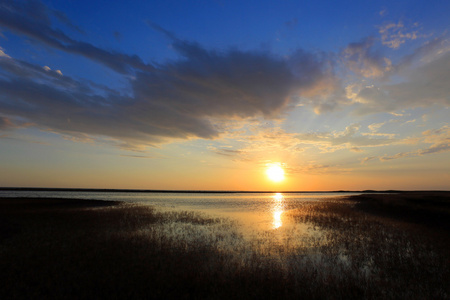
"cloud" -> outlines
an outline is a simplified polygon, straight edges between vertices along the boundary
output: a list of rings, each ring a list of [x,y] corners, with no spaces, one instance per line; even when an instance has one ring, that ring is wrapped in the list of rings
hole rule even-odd
[[[393,114],[397,111],[411,108],[432,106],[437,104],[446,106],[450,104],[449,93],[450,79],[450,41],[445,33],[443,36],[428,41],[408,55],[399,58],[397,63],[393,63],[379,51],[375,51],[375,38],[367,38],[358,43],[352,43],[341,52],[341,60],[344,66],[355,75],[345,88],[346,96],[351,101],[339,103],[343,105],[353,104],[353,114],[362,115],[383,112],[389,112]]]
[[[154,145],[176,139],[204,138],[209,139],[218,137],[222,132],[221,122],[256,118],[277,119],[285,112],[295,106],[298,94],[306,93],[313,96],[319,95],[322,91],[314,91],[317,85],[329,75],[325,70],[324,63],[321,59],[310,53],[299,51],[288,60],[260,52],[246,52],[235,50],[220,52],[205,49],[197,44],[184,41],[176,40],[173,47],[181,56],[179,60],[160,65],[157,70],[145,71],[136,70],[136,76],[131,81],[131,96],[123,95],[111,90],[65,76],[58,70],[54,71],[48,66],[41,67],[3,55],[0,60],[3,70],[0,74],[0,87],[3,92],[0,96],[0,108],[4,114],[27,119],[42,128],[63,134],[75,135],[80,134],[111,137],[122,147],[138,148],[142,145]]]
[[[170,109],[174,108],[186,115],[217,117],[253,117],[260,115],[270,118],[276,116],[292,102],[290,96],[294,89],[308,85],[294,77],[286,62],[269,56],[263,53],[254,53],[235,51],[220,53],[206,50],[197,45],[185,42],[181,43],[175,42],[174,47],[185,59],[170,64],[156,72],[138,73],[133,85],[134,92],[141,100],[146,99],[156,105]]]
[[[37,83],[43,83],[47,85],[51,88],[64,89],[68,92],[71,90],[78,90],[82,93],[93,93],[95,90],[100,93],[108,92],[112,94],[113,90],[101,85],[85,80],[81,81],[75,80],[68,76],[64,76],[60,70],[53,70],[47,66],[43,66],[43,67],[20,60],[14,59],[7,55],[0,56],[0,79],[6,80],[11,79],[30,80]]]
[[[413,120],[409,120],[401,124],[401,126],[411,123],[417,122],[416,121],[416,119],[411,119]]]
[[[422,156],[437,153],[450,152],[450,126],[445,125],[439,129],[429,130],[423,132],[423,138],[417,142],[432,145],[425,148],[407,152],[402,152],[392,155],[377,156],[367,157],[362,160],[362,163],[378,159],[382,162],[403,158]]]
[[[279,119],[298,104],[302,96],[308,97],[310,105],[323,110],[334,105],[333,101],[326,100],[340,88],[328,56],[322,53],[311,53],[299,49],[288,57],[280,57],[264,51],[242,51],[235,49],[220,51],[206,49],[196,43],[179,39],[172,33],[151,22],[152,27],[168,37],[179,58],[156,66],[144,63],[139,57],[105,50],[86,42],[73,40],[67,33],[55,27],[52,16],[69,27],[73,27],[66,16],[50,9],[38,1],[4,1],[0,8],[0,25],[15,34],[22,35],[56,49],[88,58],[125,75],[123,79],[129,81],[130,89],[126,95],[88,81],[75,79],[47,66],[39,66],[9,57],[2,49],[0,55],[0,87],[2,91],[0,98],[0,108],[4,114],[16,118],[23,118],[46,130],[66,135],[106,137],[116,141],[120,147],[140,149],[144,146],[151,146],[177,139],[201,138],[210,139],[219,137],[226,129],[225,123],[258,118],[267,119]]]
[[[50,72],[51,70],[51,68],[47,66],[44,66],[43,68],[45,71]],[[63,76],[62,72],[59,70],[57,70],[53,71],[57,74],[61,76]]]
[[[388,14],[388,12],[386,8],[383,8],[379,13],[380,16],[383,17]]]
[[[408,40],[414,40],[419,38],[426,37],[426,35],[420,34],[418,30],[413,30],[419,26],[416,22],[409,28],[403,24],[400,20],[398,23],[388,23],[383,25],[379,27],[379,31],[381,38],[382,44],[387,46],[393,49],[397,49]]]
[[[80,55],[104,65],[122,74],[129,74],[133,68],[141,70],[152,70],[153,66],[145,63],[136,55],[131,56],[126,54],[104,50],[89,43],[74,40],[61,30],[53,28],[50,15],[57,15],[59,20],[63,20],[65,24],[70,24],[66,16],[56,11],[48,9],[45,5],[38,1],[13,1],[5,0],[0,7],[0,26],[5,28],[12,32],[29,37],[46,45],[68,53],[76,54]]]
[[[10,56],[5,53],[3,48],[0,47],[0,58],[10,58]]]
[[[363,152],[365,151],[357,147],[352,147],[351,146],[350,151],[357,152]]]
[[[5,130],[11,128],[16,127],[13,122],[12,122],[7,118],[0,116],[0,130]]]
[[[444,48],[432,57],[428,56],[426,62],[419,59],[427,54],[425,53],[421,56],[415,57],[416,63],[409,62],[407,68],[406,64],[401,66],[399,75],[405,74],[404,80],[398,83],[392,84],[385,84],[365,86],[355,93],[354,100],[358,103],[355,112],[358,114],[366,114],[378,112],[393,112],[400,109],[429,106],[439,104],[446,106],[450,105],[450,49]]]
[[[101,139],[116,143],[119,147],[137,149],[179,139],[214,139],[225,135],[231,130],[228,123],[256,120],[282,120],[288,112],[299,105],[312,107],[317,114],[336,110],[352,103],[359,114],[396,110],[416,106],[449,103],[450,53],[435,52],[443,46],[425,47],[398,66],[394,66],[380,53],[374,50],[375,39],[370,38],[351,44],[341,53],[341,61],[335,55],[319,52],[309,52],[299,49],[283,57],[264,51],[243,51],[238,49],[214,50],[190,41],[179,39],[176,35],[153,23],[148,24],[168,38],[178,58],[158,65],[147,64],[138,56],[102,49],[92,44],[73,39],[65,32],[57,28],[54,19],[76,30],[65,16],[36,1],[4,1],[0,7],[0,26],[15,34],[22,35],[47,46],[90,59],[122,74],[130,89],[126,94],[90,81],[72,78],[61,66],[37,65],[13,58],[0,49],[0,112],[10,120],[23,119],[42,129],[86,140]],[[394,137],[384,134],[361,134],[358,127],[351,126],[341,133],[335,132],[316,134],[280,135],[292,140],[288,147],[297,148],[299,142],[319,145],[322,149],[335,150],[341,148],[355,149],[392,143]],[[355,85],[355,90],[348,94],[342,87],[342,80],[335,74],[338,61],[363,77],[380,78],[400,71],[409,74],[403,82],[389,85],[384,83],[365,86]],[[415,63],[426,56],[428,61]],[[254,138],[263,138],[257,132]],[[271,140],[267,135],[262,141]],[[432,47],[434,55],[430,58]],[[415,72],[406,72],[407,68]]]
[[[367,126],[371,133],[366,133],[366,135],[370,135],[375,136],[375,135],[384,136],[389,136],[390,134],[381,133],[377,133],[378,130],[385,125],[391,123],[400,123],[400,126],[404,126],[404,125],[416,122],[416,119],[407,120],[407,121],[396,119],[391,119],[389,120],[384,122],[378,123],[374,123]],[[399,117],[404,115],[401,114],[395,114],[393,112],[392,115]]]
[[[395,159],[403,158],[415,155],[418,152],[402,152],[391,156],[387,156],[387,155],[379,157],[379,160],[382,161],[387,161]]]
[[[375,40],[372,36],[355,43],[351,43],[342,51],[341,55],[347,68],[352,71],[357,75],[368,78],[375,77],[380,77],[392,69],[392,62],[387,58],[382,56],[380,52],[373,50],[373,47]]]
[[[450,142],[446,142],[448,143],[443,143],[434,145],[426,149],[423,149],[419,150],[418,155],[425,155],[429,154],[446,152],[450,151]]]
[[[229,149],[219,148],[220,149],[215,148],[213,149],[212,149],[216,154],[229,157],[233,157],[238,156],[244,152],[240,150]]]
[[[259,89],[258,94],[268,99],[275,98],[279,99],[283,98],[293,104],[307,105],[313,107],[316,113],[331,111],[347,100],[341,87],[341,82],[334,72],[334,59],[333,55],[320,52],[313,53],[298,49],[288,56],[280,58],[265,52],[244,52],[232,49],[224,52],[208,51],[195,43],[178,39],[175,34],[149,21],[149,26],[163,34],[173,42],[172,46],[181,56],[189,58],[190,64],[198,64],[196,68],[202,67],[202,76],[209,74],[204,72],[214,72],[221,77],[224,75],[228,76],[237,73],[243,74],[234,78],[232,82],[222,82],[226,84],[236,85],[240,81],[247,85],[251,82],[255,90]],[[279,114],[280,110],[275,110],[272,114]],[[274,73],[272,77],[268,72],[272,70]],[[233,95],[228,101],[236,99]],[[265,102],[272,102],[270,99]]]
[[[373,132],[374,132],[378,131],[381,127],[387,123],[388,122],[383,122],[379,123],[375,123],[368,125],[368,128]]]
[[[290,155],[305,151],[299,145],[301,141],[297,138],[295,133],[289,133],[278,126],[273,127],[270,125],[257,125],[253,126],[246,126],[247,131],[241,132],[235,135],[231,136],[233,142],[233,146],[226,144],[217,147],[215,146],[209,146],[208,149],[213,152],[220,155],[229,157],[237,161],[247,161],[258,162],[269,156]],[[222,139],[225,143],[230,137]]]
[[[351,169],[343,167],[343,166],[335,164],[322,164],[314,162],[308,162],[310,163],[298,164],[299,165],[285,166],[283,167],[287,174],[328,174],[343,173],[347,173],[351,171]]]
[[[349,149],[352,151],[357,151],[361,150],[360,147],[375,147],[388,145],[396,142],[395,135],[391,134],[382,134],[360,133],[360,124],[352,124],[342,131],[314,133],[301,133],[296,136],[302,143],[315,145],[324,152],[331,152],[342,149]]]
[[[297,133],[290,133],[286,131],[279,127],[275,127],[273,128],[267,128],[260,130],[244,138],[250,143],[247,147],[247,151],[253,152],[276,153],[280,151],[298,152],[303,150],[299,149],[300,141],[297,137]]]
[[[370,157],[366,157],[361,160],[362,165],[363,164],[370,161],[375,160],[380,158],[376,156],[372,156]]]
[[[130,155],[122,154],[119,156],[123,157],[136,158],[153,159],[160,159],[164,158],[164,157],[156,155]]]

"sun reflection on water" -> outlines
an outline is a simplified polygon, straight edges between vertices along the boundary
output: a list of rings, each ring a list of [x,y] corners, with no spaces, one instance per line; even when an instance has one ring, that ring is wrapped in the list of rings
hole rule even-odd
[[[273,216],[272,229],[276,229],[282,226],[282,221],[281,216],[284,211],[284,198],[282,194],[280,193],[276,193],[273,197],[273,204],[274,202],[273,209]]]

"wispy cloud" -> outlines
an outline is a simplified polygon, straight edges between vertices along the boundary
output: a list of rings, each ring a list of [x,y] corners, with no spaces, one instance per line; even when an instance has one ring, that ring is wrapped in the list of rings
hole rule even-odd
[[[374,51],[373,46],[376,40],[372,37],[368,37],[359,42],[351,43],[343,50],[342,55],[344,59],[344,64],[357,75],[368,78],[375,77],[381,77],[387,72],[391,71],[392,67],[392,62],[388,58],[383,56],[379,51]]]
[[[336,164],[322,164],[314,162],[308,162],[310,163],[301,164],[293,166],[285,166],[284,168],[288,174],[325,174],[346,173],[351,172],[351,168],[349,168]]]
[[[289,133],[277,126],[273,127],[256,126],[253,128],[248,128],[249,132],[243,132],[234,136],[233,139],[237,145],[233,146],[227,145],[211,146],[207,149],[217,154],[228,157],[233,160],[238,161],[245,161],[258,162],[262,160],[266,157],[286,156],[299,153],[305,150],[298,145],[302,142],[297,138],[295,133]]]
[[[122,157],[136,158],[141,159],[160,159],[164,158],[162,156],[154,155],[134,155],[124,154],[119,155]]]
[[[428,56],[426,61],[419,60],[428,53],[414,57],[415,64],[409,62],[407,67],[405,64],[398,68],[397,76],[404,76],[404,80],[400,83],[388,84],[384,83],[362,87],[358,92],[354,94],[354,99],[357,104],[356,113],[361,114],[367,114],[377,112],[394,112],[400,109],[429,106],[439,104],[444,105],[450,105],[450,99],[448,96],[450,93],[450,50],[443,44],[443,48],[432,57]],[[436,52],[434,48],[432,51]]]
[[[367,157],[362,160],[362,164],[363,163],[378,159],[382,162],[403,158],[413,157],[446,152],[450,152],[450,127],[446,125],[438,129],[432,130],[428,130],[423,133],[423,137],[417,143],[427,144],[431,144],[431,146],[417,150],[397,153],[393,155],[387,155]]]
[[[352,124],[342,131],[314,133],[306,133],[298,134],[297,137],[303,143],[315,145],[324,152],[331,152],[342,149],[349,149],[353,151],[362,147],[374,147],[385,146],[397,142],[394,134],[382,134],[360,133],[360,124]]]
[[[400,21],[396,23],[387,23],[379,27],[379,31],[381,38],[382,44],[387,46],[393,49],[397,49],[408,40],[415,40],[419,38],[428,37],[425,35],[420,33],[419,28],[419,24],[415,23],[410,26],[405,26],[403,22]]]

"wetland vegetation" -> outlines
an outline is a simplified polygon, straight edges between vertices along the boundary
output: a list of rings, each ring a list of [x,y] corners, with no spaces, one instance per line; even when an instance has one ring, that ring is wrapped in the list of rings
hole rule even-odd
[[[3,299],[101,299],[105,298],[116,299],[132,298],[137,299],[229,299],[300,299],[450,299],[448,280],[450,276],[450,247],[449,243],[450,205],[449,193],[417,193],[367,194],[306,203],[295,207],[287,206],[282,217],[306,225],[308,230],[300,234],[294,232],[280,237],[276,228],[249,238],[241,234],[236,223],[229,219],[217,218],[191,211],[162,211],[153,207],[117,202],[57,199],[0,199],[0,294]]]

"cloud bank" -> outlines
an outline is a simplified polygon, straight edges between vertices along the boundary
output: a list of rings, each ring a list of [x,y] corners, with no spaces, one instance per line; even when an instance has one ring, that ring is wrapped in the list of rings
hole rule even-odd
[[[57,25],[62,24],[74,31],[83,32],[62,13],[54,10],[37,1],[6,1],[0,3],[0,27],[11,34],[18,35],[53,49],[89,59],[121,75],[129,83],[130,89],[126,94],[90,81],[70,77],[62,70],[53,70],[46,65],[38,65],[17,59],[8,54],[8,49],[0,48],[0,106],[1,128],[5,128],[6,120],[20,119],[42,129],[66,135],[97,137],[110,140],[123,147],[138,148],[171,141],[175,139],[216,138],[224,134],[223,122],[256,119],[279,119],[299,104],[311,107],[318,113],[326,113],[354,104],[356,113],[392,112],[399,109],[436,104],[450,105],[450,56],[445,39],[441,38],[432,51],[426,47],[396,66],[380,52],[374,50],[375,38],[367,38],[352,44],[336,55],[297,50],[288,56],[281,57],[265,51],[243,51],[238,49],[212,50],[190,41],[179,39],[173,34],[154,24],[149,24],[169,38],[173,49],[178,55],[178,59],[162,63],[146,62],[137,56],[100,48],[92,44],[72,38],[68,33],[58,29]],[[354,136],[354,130],[338,136],[299,135],[302,139],[334,146],[345,144],[354,148],[382,143],[390,143],[390,139],[375,139],[365,136]],[[343,73],[349,70],[358,76],[375,80],[372,85],[353,84],[357,88],[351,93],[345,93],[343,81],[337,74],[337,68]],[[398,48],[393,38],[412,39],[416,36],[408,36],[399,24],[381,28],[382,42],[393,48]],[[387,84],[386,77],[403,75],[403,81]],[[427,54],[428,60],[417,64]]]
[[[39,2],[5,1],[0,7],[0,26],[15,34],[22,35],[56,49],[88,58],[124,75],[130,81],[131,91],[127,96],[105,87],[100,87],[91,82],[82,81],[66,76],[59,70],[52,70],[47,66],[40,66],[14,59],[2,50],[0,57],[1,70],[0,75],[0,110],[6,116],[25,119],[44,129],[65,134],[83,134],[106,137],[115,140],[122,146],[154,145],[171,139],[214,138],[221,134],[220,127],[215,124],[221,121],[262,117],[269,119],[278,118],[297,103],[298,95],[305,94],[317,96],[324,92],[315,89],[326,82],[333,81],[333,75],[324,57],[300,50],[288,58],[281,58],[266,52],[246,52],[235,49],[224,51],[208,50],[198,44],[178,39],[171,35],[173,49],[179,54],[178,60],[156,65],[143,62],[139,57],[105,50],[88,43],[72,39],[65,33],[53,27],[51,16],[54,12]]]

